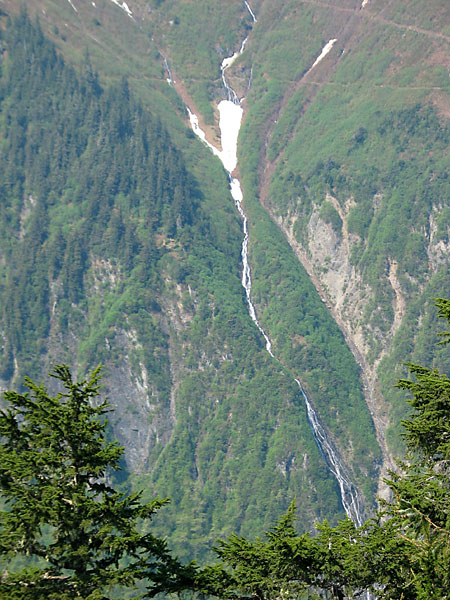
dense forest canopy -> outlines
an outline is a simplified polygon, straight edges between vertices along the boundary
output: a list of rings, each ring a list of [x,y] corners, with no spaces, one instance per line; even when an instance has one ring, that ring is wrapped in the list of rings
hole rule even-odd
[[[304,498],[309,508],[300,519],[306,528],[319,515],[335,519],[343,514],[338,487],[317,447],[308,424],[304,400],[292,375],[301,376],[315,401],[325,398],[323,416],[337,437],[351,441],[350,469],[363,489],[367,506],[373,505],[380,457],[370,416],[364,402],[359,370],[342,336],[301,267],[269,228],[272,246],[266,262],[279,265],[278,294],[283,291],[287,327],[273,330],[281,337],[288,330],[296,331],[296,344],[280,346],[292,373],[266,355],[263,339],[249,317],[245,295],[240,282],[242,230],[221,165],[194,141],[184,122],[178,125],[183,133],[171,131],[160,118],[161,106],[140,102],[129,78],[106,83],[93,66],[90,52],[85,51],[81,70],[73,68],[42,30],[40,22],[23,11],[17,17],[3,18],[0,128],[2,136],[0,183],[4,192],[1,217],[2,374],[3,387],[20,384],[25,374],[35,378],[55,360],[62,359],[83,373],[101,360],[106,363],[105,384],[114,402],[113,432],[126,447],[124,482],[172,497],[168,518],[155,518],[155,527],[173,540],[177,552],[187,559],[193,551],[205,557],[215,537],[237,531],[248,535],[271,523],[294,495]],[[186,154],[190,144],[197,154],[195,161]],[[188,514],[193,506],[201,507],[193,520]],[[265,251],[255,244],[255,258]]]
[[[449,79],[445,60],[450,20],[446,1],[404,3],[314,2],[263,0],[199,0],[195,2],[131,0],[132,19],[120,2],[32,0],[23,8],[14,0],[0,0],[0,387],[20,389],[25,373],[37,381],[55,362],[66,361],[74,373],[87,373],[100,361],[105,362],[104,390],[114,406],[108,434],[125,446],[117,481],[123,494],[142,488],[146,499],[169,495],[173,501],[151,521],[155,537],[166,537],[183,560],[212,558],[211,543],[233,533],[244,541],[269,528],[295,497],[301,510],[276,524],[296,535],[328,517],[322,536],[339,535],[343,510],[338,486],[313,439],[297,377],[307,392],[371,515],[382,468],[408,450],[398,424],[409,415],[402,389],[391,389],[399,377],[407,378],[404,360],[449,370],[448,347],[433,344],[438,320],[430,298],[450,294],[448,204]],[[199,113],[212,139],[218,135],[216,104],[224,95],[219,63],[239,49],[248,35],[245,51],[227,72],[228,81],[246,101],[239,143],[239,169],[249,227],[253,301],[261,323],[271,338],[276,360],[266,354],[263,339],[250,319],[241,280],[242,224],[234,208],[223,167],[190,132],[185,103]],[[327,39],[337,39],[330,53],[308,74]],[[367,585],[346,573],[342,589]],[[407,589],[415,587],[398,565]],[[166,79],[170,67],[174,76],[169,86]]]
[[[147,288],[147,295],[136,289],[136,311],[147,303],[151,287],[155,297],[158,286],[157,262],[165,250],[156,246],[156,234],[161,231],[170,239],[182,239],[185,245],[192,243],[193,232],[190,228],[195,213],[197,230],[204,226],[201,214],[197,212],[199,192],[186,171],[182,159],[159,120],[143,109],[130,93],[126,79],[106,90],[101,87],[87,55],[84,74],[80,75],[64,62],[52,43],[45,38],[38,23],[32,24],[25,12],[2,33],[9,59],[4,64],[1,82],[3,142],[0,161],[2,198],[1,213],[1,251],[10,268],[3,286],[5,334],[7,341],[3,349],[3,377],[8,378],[14,373],[13,355],[28,372],[38,365],[45,338],[49,335],[52,296],[63,307],[59,316],[62,327],[71,317],[71,306],[84,302],[87,264],[106,255],[111,260],[119,260],[126,274],[133,273]],[[85,356],[87,364],[92,358]]]
[[[400,380],[397,386],[410,392],[411,417],[403,422],[405,440],[410,452],[407,462],[399,462],[399,472],[390,474],[391,501],[384,503],[376,515],[358,528],[349,518],[332,527],[325,521],[317,526],[316,534],[298,534],[294,527],[295,503],[263,537],[252,541],[236,534],[215,546],[220,563],[202,567],[192,563],[184,566],[170,554],[166,543],[143,526],[166,501],[141,502],[141,494],[129,495],[116,491],[109,482],[123,450],[114,442],[106,442],[104,414],[109,411],[107,402],[91,402],[98,395],[99,369],[83,382],[74,382],[67,366],[61,364],[51,373],[64,387],[57,396],[50,396],[45,388],[27,380],[28,393],[6,392],[7,410],[0,413],[0,485],[7,509],[0,512],[1,554],[4,560],[24,555],[39,559],[38,567],[4,571],[0,587],[4,599],[79,598],[86,600],[117,597],[117,585],[131,588],[140,581],[147,583],[146,597],[188,589],[222,598],[273,600],[277,598],[355,598],[369,591],[384,600],[446,600],[450,586],[450,380],[439,371],[416,365],[408,365],[413,378]],[[440,314],[450,322],[450,300],[438,300]]]

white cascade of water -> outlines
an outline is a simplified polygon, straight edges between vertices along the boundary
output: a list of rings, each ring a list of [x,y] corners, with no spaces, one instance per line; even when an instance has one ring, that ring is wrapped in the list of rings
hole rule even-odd
[[[363,508],[359,492],[352,483],[350,478],[347,473],[333,444],[327,434],[300,381],[295,378],[306,404],[308,419],[312,429],[317,444],[329,467],[336,479],[338,483],[340,491],[342,504],[347,515],[360,527],[363,523]]]
[[[261,326],[257,318],[255,308],[251,300],[251,289],[252,285],[250,265],[248,259],[248,244],[249,238],[248,225],[248,221],[242,206],[243,195],[240,183],[237,178],[230,178],[230,190],[237,209],[243,221],[243,227],[244,237],[241,250],[243,268],[241,281],[246,293],[247,302],[250,316],[264,338],[266,343],[266,349],[272,358],[274,358],[271,341]]]
[[[207,141],[205,132],[200,128],[197,116],[187,107],[190,123],[194,132],[220,159],[229,176],[230,184],[230,191],[237,209],[242,219],[244,238],[242,244],[241,253],[243,268],[241,281],[246,293],[249,315],[266,341],[266,351],[274,358],[271,341],[257,319],[256,311],[251,299],[252,278],[248,257],[248,243],[249,239],[248,222],[245,212],[242,206],[243,196],[240,180],[231,175],[237,164],[237,142],[243,111],[240,100],[235,92],[227,82],[225,72],[244,50],[248,37],[243,42],[239,51],[222,61],[221,69],[222,79],[228,98],[218,104],[222,151]],[[345,467],[334,445],[330,439],[307,395],[300,381],[295,378],[306,404],[308,418],[317,446],[337,481],[339,486],[342,504],[347,515],[359,526],[364,522],[362,504],[358,490],[352,483]],[[311,68],[315,66],[329,51],[336,40],[330,40]],[[255,23],[256,18],[247,2],[245,3]]]
[[[168,63],[166,56],[160,52],[161,55],[163,59],[164,66],[166,70],[168,76],[166,79],[167,83],[171,86],[173,86],[174,82],[171,70]]]

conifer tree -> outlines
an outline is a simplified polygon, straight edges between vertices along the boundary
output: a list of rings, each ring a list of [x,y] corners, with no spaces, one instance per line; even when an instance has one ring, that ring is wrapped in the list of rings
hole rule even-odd
[[[5,392],[8,408],[0,412],[0,486],[5,508],[0,513],[0,553],[3,565],[3,575],[0,581],[0,598],[7,600],[69,600],[73,599],[104,600],[111,597],[111,589],[131,588],[140,580],[146,581],[151,595],[154,588],[161,588],[161,579],[167,591],[175,591],[192,585],[195,568],[191,565],[184,567],[169,554],[165,542],[149,533],[142,533],[143,527],[166,501],[158,499],[142,504],[141,493],[127,494],[116,491],[109,482],[108,472],[117,468],[123,449],[115,442],[106,442],[106,415],[109,403],[99,400],[99,368],[85,381],[74,382],[67,366],[59,364],[50,374],[63,385],[63,391],[54,396],[50,395],[45,387],[26,380],[27,393]],[[26,568],[15,570],[13,566],[21,556],[32,559]]]
[[[411,416],[402,423],[405,430],[404,435],[409,453],[404,461],[399,463],[402,472],[393,474],[389,483],[395,499],[386,509],[386,513],[397,527],[397,534],[403,541],[407,558],[402,587],[407,591],[400,597],[421,600],[443,600],[450,597],[450,379],[437,370],[409,363],[409,370],[413,378],[400,380],[397,386],[413,395],[406,401],[413,409]],[[439,298],[436,302],[441,317],[450,322],[450,300]],[[450,343],[449,332],[444,332],[442,344]]]

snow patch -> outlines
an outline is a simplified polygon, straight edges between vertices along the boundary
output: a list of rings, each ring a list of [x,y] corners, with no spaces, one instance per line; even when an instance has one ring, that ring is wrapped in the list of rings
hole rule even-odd
[[[229,57],[227,57],[222,61],[221,66],[222,71],[223,71],[232,65],[235,60],[242,54],[245,49],[246,44],[248,40],[248,35],[243,41],[239,50]]]
[[[362,9],[363,8],[368,4],[369,0],[363,0],[360,8]]]
[[[129,17],[133,18],[132,12],[125,1],[121,0],[113,0],[111,1],[115,4],[125,12]]]
[[[320,54],[316,59],[313,64],[308,71],[308,73],[328,54],[334,45],[337,40],[338,39],[331,39],[323,48]]]
[[[220,151],[207,140],[205,132],[200,128],[197,116],[186,106],[192,130],[203,142],[207,146],[212,150],[213,154],[220,158]]]
[[[220,116],[219,121],[219,127],[221,132],[222,152],[207,140],[205,132],[200,128],[197,116],[186,106],[192,130],[202,141],[207,146],[211,149],[214,155],[218,156],[227,172],[231,173],[235,169],[237,162],[237,141],[242,118],[243,111],[242,107],[228,100],[224,100],[219,103],[218,108]]]
[[[77,8],[76,8],[71,0],[68,0],[68,1],[70,5],[76,13],[77,12],[78,12]]]
[[[224,100],[219,103],[218,108],[220,116],[219,121],[219,126],[221,133],[222,151],[219,156],[226,170],[230,173],[236,168],[237,162],[237,148],[238,136],[242,118],[243,110],[241,106],[228,100]]]

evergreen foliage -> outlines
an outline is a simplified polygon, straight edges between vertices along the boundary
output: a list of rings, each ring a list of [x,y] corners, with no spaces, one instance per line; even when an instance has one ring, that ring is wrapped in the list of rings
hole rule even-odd
[[[155,116],[161,107],[150,106],[151,114],[138,105],[125,80],[110,87],[101,85],[86,53],[84,74],[74,72],[24,13],[1,31],[0,129],[1,248],[2,356],[0,376],[7,379],[40,372],[52,341],[78,340],[63,351],[88,365],[103,357],[115,365],[121,360],[118,324],[138,339],[129,354],[134,376],[144,367],[150,383],[154,421],[176,400],[177,422],[169,443],[152,441],[150,463],[155,465],[145,484],[173,494],[170,518],[159,522],[159,531],[170,534],[187,556],[195,545],[199,554],[207,551],[209,539],[236,530],[248,536],[270,523],[294,494],[302,500],[301,528],[315,518],[340,513],[338,495],[309,432],[301,397],[290,377],[265,357],[261,338],[248,317],[239,278],[240,226],[232,211],[217,207],[228,204],[225,176],[217,176],[218,165],[196,153],[195,168],[209,183],[209,198],[202,195],[166,131]],[[321,87],[317,103],[312,103],[306,86],[295,91],[272,131],[267,154],[272,161],[289,145],[270,197],[280,214],[301,205],[296,231],[299,241],[313,205],[331,191],[340,203],[353,193],[356,203],[348,217],[348,229],[360,238],[351,258],[377,290],[364,318],[384,332],[392,317],[392,293],[386,284],[385,248],[398,260],[401,284],[408,293],[427,280],[428,210],[447,197],[446,155],[448,133],[433,109],[403,105],[421,99],[426,92],[406,88],[391,95],[382,75],[391,70],[390,84],[405,84],[408,74],[393,68],[390,50],[373,52],[382,27],[372,38],[360,37],[359,46],[341,57],[335,81]],[[378,455],[369,415],[365,409],[357,367],[331,319],[278,232],[249,205],[258,197],[258,160],[265,145],[263,134],[286,83],[291,90],[323,46],[325,7],[291,1],[278,6],[276,15],[265,2],[245,55],[236,65],[244,63],[242,90],[247,91],[251,62],[255,61],[247,122],[242,128],[241,165],[252,232],[254,291],[258,307],[290,370],[299,370],[318,407],[338,436],[355,450],[368,498]],[[205,117],[212,118],[210,80],[219,79],[218,61],[210,51],[214,46],[220,58],[238,46],[250,17],[243,4],[205,1],[181,4],[154,0],[154,34],[170,46]],[[412,325],[423,309],[416,303],[408,307],[407,323],[395,343],[401,358],[407,356],[414,344],[424,356],[431,352],[425,317],[419,332]],[[420,36],[395,38],[395,57],[407,47],[420,57]],[[448,211],[434,213],[437,239],[447,242]],[[339,233],[343,222],[324,202],[320,214]],[[442,269],[432,295],[440,294],[450,279]],[[374,195],[380,188],[386,195],[381,207],[374,207]],[[434,152],[429,168],[422,168],[422,160]],[[128,63],[117,61],[115,76]],[[167,320],[167,305],[176,317]],[[241,22],[229,30],[229,20]],[[345,95],[335,93],[345,83]],[[271,285],[274,269],[280,275]]]
[[[120,262],[128,275],[135,269],[141,272],[140,277],[156,291],[158,287],[157,262],[162,253],[156,246],[155,232],[174,239],[192,225],[195,214],[197,230],[203,228],[203,219],[198,212],[199,194],[193,179],[187,172],[181,157],[158,118],[145,111],[130,92],[126,79],[106,89],[101,88],[87,54],[84,74],[78,74],[64,62],[52,43],[45,38],[38,22],[32,23],[23,10],[19,17],[9,23],[3,37],[9,54],[4,63],[0,85],[3,100],[0,127],[3,138],[0,156],[0,184],[2,192],[0,248],[7,264],[3,269],[2,303],[7,342],[3,354],[3,376],[8,379],[14,372],[12,356],[20,363],[23,372],[38,373],[50,327],[50,299],[62,307],[61,322],[70,322],[75,307],[82,307],[89,292],[86,274],[97,257]],[[136,293],[136,303],[141,307],[147,306],[147,294]],[[183,237],[185,246],[192,242],[193,234]],[[96,347],[96,359],[102,358],[102,351]],[[85,356],[86,363],[92,363],[92,356]]]
[[[204,585],[206,590],[220,597],[236,598],[255,597],[261,600],[296,597],[315,598],[317,593],[322,597],[340,600],[357,597],[368,591],[385,600],[446,600],[450,595],[450,379],[437,371],[414,365],[408,365],[413,379],[400,380],[398,386],[412,394],[407,403],[415,409],[410,418],[403,422],[404,434],[409,452],[409,461],[399,463],[399,473],[392,473],[388,483],[392,493],[392,500],[383,504],[377,515],[358,528],[348,518],[332,528],[327,522],[317,525],[318,533],[314,537],[309,534],[297,535],[293,527],[294,504],[266,535],[266,539],[252,542],[234,535],[219,543],[216,552],[223,563],[204,569]],[[440,314],[450,322],[449,300],[437,300]]]
[[[64,391],[52,397],[43,386],[26,379],[27,393],[5,392],[7,408],[0,413],[0,488],[7,507],[0,512],[0,548],[4,569],[0,585],[0,594],[5,600],[72,599],[97,600],[115,597],[119,589],[131,588],[140,580],[165,577],[165,591],[176,591],[192,584],[194,566],[183,567],[169,553],[165,542],[150,533],[142,534],[142,528],[167,501],[158,499],[143,504],[140,493],[127,495],[115,490],[110,483],[111,473],[117,469],[123,450],[116,442],[107,442],[105,414],[109,411],[107,401],[98,400],[100,370],[96,370],[85,380],[75,383],[67,366],[58,364],[50,374],[61,383]],[[16,559],[21,556],[33,558],[35,563],[21,570],[9,569],[5,559]]]
[[[2,307],[2,379],[19,386],[24,372],[36,379],[54,355],[86,371],[102,359],[107,365],[105,380],[117,409],[112,425],[121,442],[135,448],[134,433],[121,428],[117,420],[133,418],[148,441],[138,474],[125,473],[126,485],[172,497],[163,519],[156,515],[152,531],[169,539],[181,557],[206,556],[214,539],[236,530],[247,536],[270,524],[296,494],[310,507],[303,516],[305,528],[318,517],[342,515],[339,491],[313,439],[298,385],[266,352],[260,334],[250,319],[240,279],[242,227],[228,190],[228,181],[218,160],[184,132],[184,144],[192,144],[196,176],[158,118],[160,106],[141,107],[124,79],[110,86],[101,85],[86,53],[83,72],[71,68],[24,12],[8,23],[3,40],[0,129],[4,136],[0,165],[14,165],[14,173],[0,170],[5,192],[1,218],[0,296]],[[134,384],[146,376],[146,395],[136,396]],[[352,372],[353,385],[360,386],[356,369]],[[41,159],[47,166],[45,172],[39,166]]]

